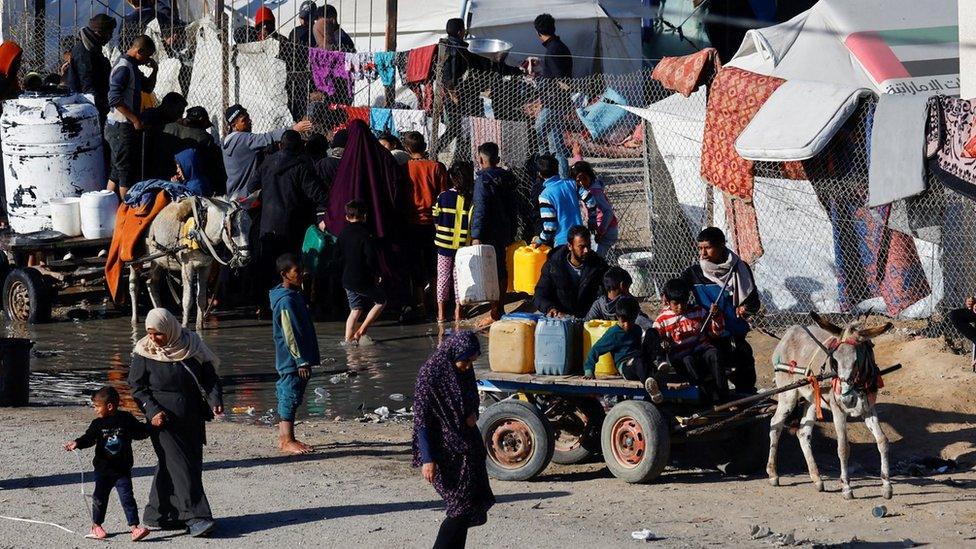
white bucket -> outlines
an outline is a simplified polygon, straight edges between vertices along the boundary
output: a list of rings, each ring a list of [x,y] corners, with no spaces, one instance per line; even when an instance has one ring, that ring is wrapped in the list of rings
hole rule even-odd
[[[63,198],[54,198],[49,201],[49,207],[52,225],[53,230],[70,237],[76,237],[82,234],[81,219],[80,198],[74,197],[67,197]]]
[[[653,256],[653,252],[630,252],[632,253],[623,254],[618,257],[618,265],[629,273],[634,281],[629,292],[634,296],[643,298],[657,295],[656,282],[653,277],[651,272]]]
[[[117,196],[114,192],[107,190],[89,192],[82,194],[80,201],[81,219],[81,231],[86,239],[94,239],[111,237],[114,231],[116,215],[119,203]]]

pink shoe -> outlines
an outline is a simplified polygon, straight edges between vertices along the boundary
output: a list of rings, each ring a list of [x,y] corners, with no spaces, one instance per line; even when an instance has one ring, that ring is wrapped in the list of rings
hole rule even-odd
[[[131,538],[133,542],[139,541],[147,537],[150,533],[150,529],[140,526],[133,526],[131,532]]]
[[[85,537],[95,539],[107,539],[107,534],[101,525],[93,525],[90,530],[90,533]]]

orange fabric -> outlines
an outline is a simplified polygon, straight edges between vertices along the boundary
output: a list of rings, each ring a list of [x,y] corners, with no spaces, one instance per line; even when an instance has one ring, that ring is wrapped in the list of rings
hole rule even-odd
[[[437,51],[437,44],[415,48],[409,51],[407,59],[406,76],[405,81],[409,84],[419,83],[427,80],[432,77],[434,58]]]
[[[416,225],[430,225],[434,223],[432,209],[438,195],[448,189],[448,181],[446,169],[442,163],[426,159],[412,159],[407,162],[408,175],[411,182],[413,211],[409,212],[407,216],[407,222]]]
[[[348,129],[348,124],[354,120],[360,120],[366,123],[368,127],[370,120],[370,107],[361,107],[345,106],[344,108],[347,118],[347,127]]]
[[[764,254],[764,250],[759,231],[757,214],[752,201],[731,196],[727,193],[723,193],[724,204],[727,228],[729,229],[736,251],[742,260],[751,266]]]
[[[18,44],[12,41],[5,41],[0,46],[0,77],[6,78],[11,76],[16,77],[16,73],[22,57],[22,49]]]
[[[114,301],[121,303],[117,296],[124,266],[124,262],[136,259],[143,251],[143,238],[153,220],[170,201],[165,192],[160,191],[156,195],[152,203],[139,207],[131,207],[124,203],[120,205],[117,211],[115,228],[111,244],[108,253],[105,266],[106,281],[111,295]]]
[[[820,386],[820,382],[815,376],[811,375],[807,377],[813,389],[813,399],[815,403],[816,417],[817,421],[823,421],[824,418],[822,408],[822,395]]]
[[[713,48],[706,48],[693,54],[677,57],[665,57],[660,60],[652,72],[652,77],[660,82],[665,89],[675,91],[687,97],[693,93],[722,68],[717,51]]]

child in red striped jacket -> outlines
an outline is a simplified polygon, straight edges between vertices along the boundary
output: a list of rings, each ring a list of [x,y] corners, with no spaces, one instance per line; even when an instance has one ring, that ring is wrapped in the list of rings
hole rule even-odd
[[[683,279],[672,279],[665,284],[663,293],[668,306],[660,313],[654,323],[654,327],[660,335],[670,363],[679,373],[701,389],[710,404],[728,400],[728,385],[724,369],[721,364],[718,348],[712,345],[709,336],[720,337],[724,330],[724,319],[721,312],[715,304],[709,312],[699,305],[690,303],[691,288]],[[702,328],[707,320],[708,324],[707,330]]]

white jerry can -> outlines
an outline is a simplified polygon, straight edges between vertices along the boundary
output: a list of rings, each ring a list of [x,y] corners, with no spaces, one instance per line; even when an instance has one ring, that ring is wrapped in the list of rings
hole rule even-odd
[[[458,302],[463,305],[495,301],[500,299],[499,285],[495,251],[493,247],[488,245],[474,245],[461,248],[457,251],[455,259],[455,277]]]

